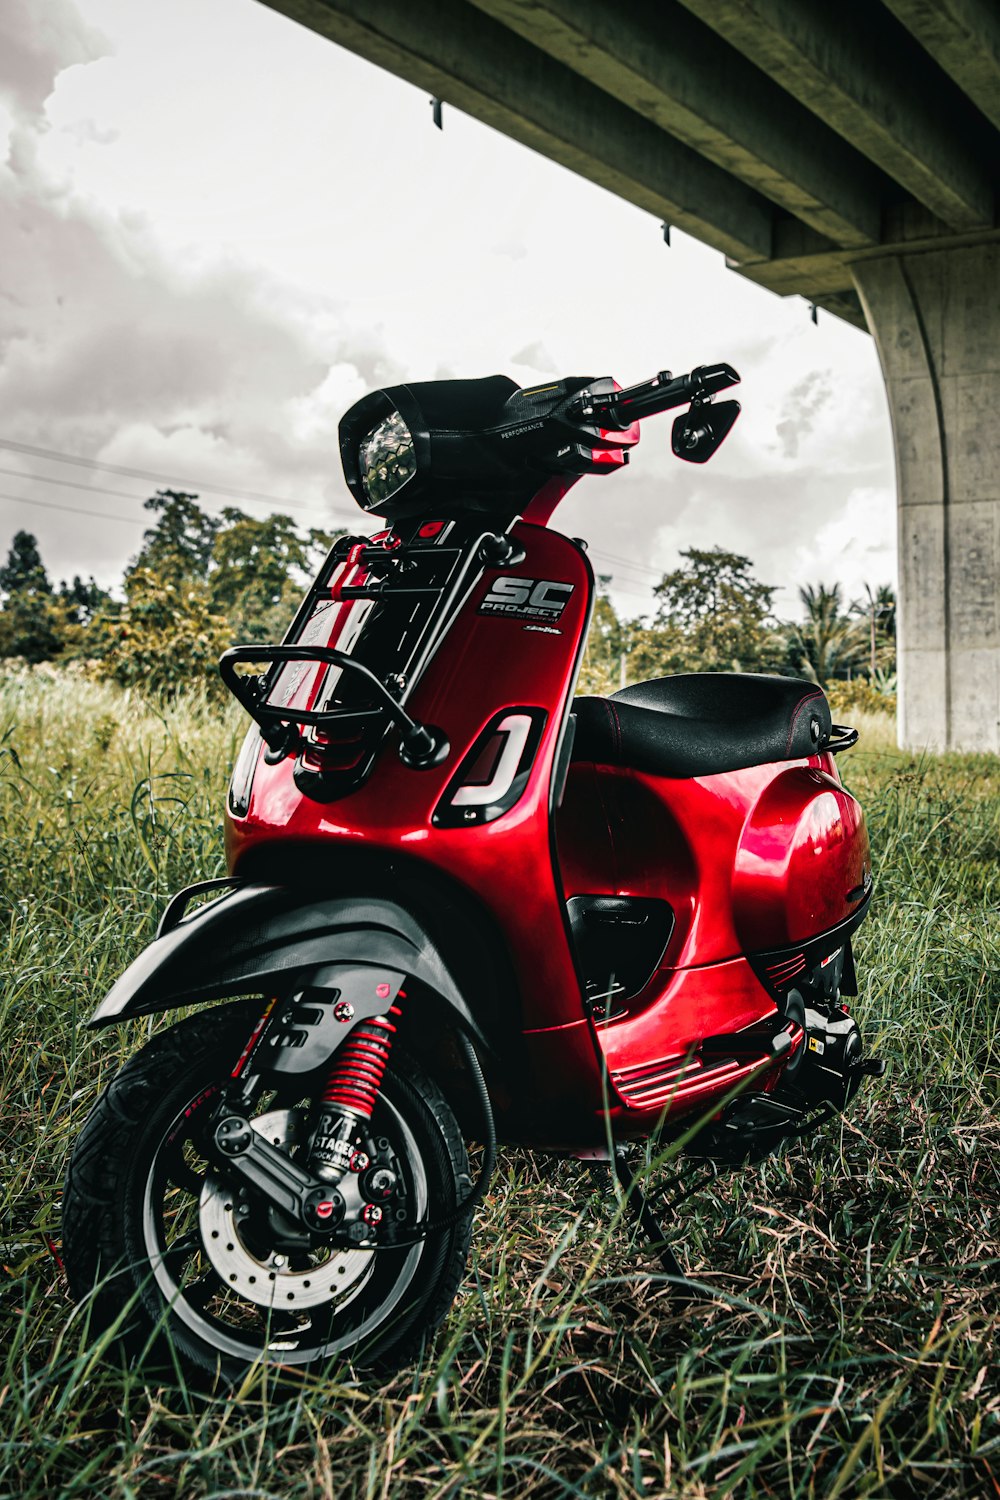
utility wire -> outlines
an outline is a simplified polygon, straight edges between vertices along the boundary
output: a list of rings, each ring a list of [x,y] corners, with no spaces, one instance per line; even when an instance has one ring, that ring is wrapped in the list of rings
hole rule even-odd
[[[0,475],[31,482],[70,488],[100,495],[126,499],[143,505],[147,498],[133,493],[109,489],[99,486],[88,485],[51,476],[31,473],[0,467]],[[84,509],[64,507],[74,514],[89,514]],[[44,503],[25,498],[23,503]],[[327,518],[321,515],[314,515],[317,522]],[[205,503],[210,505],[218,503],[209,499]],[[296,503],[302,508],[308,508],[301,502]],[[48,502],[50,508],[54,506],[54,502]],[[133,519],[128,516],[120,519]],[[334,515],[333,519],[342,519]]]
[[[110,513],[66,505],[0,492],[0,501],[5,501],[63,512],[75,516],[81,516],[118,522],[130,525],[148,526],[145,518],[138,516],[117,516]],[[649,590],[616,587],[616,591],[619,595],[649,602]]]
[[[110,472],[129,477],[146,479],[168,485],[187,485],[195,489],[286,507],[305,509],[315,508],[307,503],[258,492],[174,477],[161,473],[106,463],[49,449],[0,438],[0,447],[43,459],[80,465],[93,470]],[[619,555],[595,551],[594,555],[603,559],[659,579],[662,575],[660,571]],[[73,486],[75,482],[42,476],[22,476],[20,471],[0,469],[0,473],[36,479],[42,482]],[[113,491],[94,486],[76,485],[80,489],[127,498],[137,498],[120,491]]]
[[[84,516],[106,520],[116,521],[131,525],[140,525],[145,528],[150,524],[144,517],[117,516],[106,512],[102,512],[24,497],[16,496],[0,492],[0,500],[32,506],[61,511],[76,516]]]
[[[41,459],[78,465],[97,472],[107,471],[129,477],[146,479],[169,486],[184,485],[211,493],[231,495],[246,501],[291,508],[315,511],[315,507],[303,502],[256,492],[174,478],[161,473],[100,462],[80,456],[0,438],[0,447]],[[618,592],[634,598],[647,598],[650,591],[645,584],[646,578],[659,580],[662,575],[658,570],[618,555],[595,549],[594,558],[626,573],[625,582],[637,585],[633,590],[618,588]],[[60,511],[72,515],[146,526],[146,518],[125,516],[23,496],[0,494],[0,498],[13,503]],[[0,467],[0,474],[31,482],[76,489],[89,493],[136,501],[143,498],[131,493],[45,475],[27,474],[22,471]]]
[[[595,550],[594,555],[600,557],[604,560],[623,566],[631,568],[639,572],[647,573],[659,580],[663,575],[663,571],[608,552]]]
[[[73,515],[121,522],[125,524],[148,526],[146,519],[139,516],[117,516],[110,513],[66,505],[0,492],[0,500],[60,511]],[[647,599],[648,593],[626,588],[616,588],[617,592],[627,597]],[[14,472],[0,469],[0,473]]]
[[[70,488],[111,497],[123,498],[131,501],[143,503],[145,497],[129,492],[114,490],[59,478],[54,476],[42,475],[0,467],[0,475],[30,482]]]
[[[595,551],[590,554],[597,562],[602,564],[606,563],[606,573],[595,567],[600,576],[610,576],[614,579],[623,578],[627,582],[631,582],[646,588],[651,595],[655,586],[651,577],[645,576],[637,571],[633,571],[629,565],[612,563],[602,557],[599,552]],[[661,575],[655,574],[657,583]]]
[[[317,507],[308,503],[259,492],[171,476],[158,472],[106,463],[0,437],[0,447],[41,459],[82,466],[90,470],[149,480],[169,487],[179,485],[212,494],[229,495],[248,502],[254,501],[280,507],[316,511]],[[26,475],[19,471],[0,468],[0,474],[133,500],[140,498],[124,492],[42,475]],[[663,572],[616,554],[595,550],[593,555],[603,561],[659,581]],[[63,507],[72,513],[95,515],[99,513]],[[5,497],[24,503],[34,503],[23,497]],[[105,519],[132,519],[104,515]],[[57,508],[52,501],[46,508]],[[334,511],[335,518],[341,512]]]
[[[635,587],[643,589],[652,597],[654,585],[647,579],[616,568],[612,571],[608,571],[598,574],[598,589],[602,586],[600,582],[600,578],[611,578],[613,587],[619,583],[634,585]]]
[[[33,482],[72,488],[91,493],[126,499],[143,503],[149,498],[134,493],[110,489],[100,486],[89,485],[56,477],[0,467],[0,475]],[[305,502],[287,502],[301,508],[309,508]]]
[[[128,477],[148,480],[168,487],[183,486],[195,491],[231,496],[248,501],[253,500],[285,508],[313,509],[304,502],[278,497],[265,493],[172,476],[153,471],[100,462],[80,456],[0,438],[0,447],[41,459],[78,465],[94,471],[112,473]]]
[[[614,592],[624,597],[628,597],[645,601],[647,605],[652,604],[648,593],[626,588],[615,588]]]

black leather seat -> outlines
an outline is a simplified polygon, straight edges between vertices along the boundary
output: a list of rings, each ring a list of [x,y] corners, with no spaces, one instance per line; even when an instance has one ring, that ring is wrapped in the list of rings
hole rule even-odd
[[[763,763],[806,757],[817,752],[831,735],[831,715],[825,695],[815,683],[792,678],[755,674],[701,673],[656,679],[625,688],[608,698],[582,697],[575,700],[576,730],[572,759],[626,767],[670,778],[709,775]]]

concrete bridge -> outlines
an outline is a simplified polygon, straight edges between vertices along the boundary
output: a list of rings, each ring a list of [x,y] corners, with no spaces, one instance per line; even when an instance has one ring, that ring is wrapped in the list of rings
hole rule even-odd
[[[283,13],[721,250],[734,271],[781,295],[800,295],[874,335],[887,385],[896,452],[899,530],[901,745],[1000,751],[1000,227],[1000,2],[992,0],[627,0],[615,6],[603,0],[263,0]]]

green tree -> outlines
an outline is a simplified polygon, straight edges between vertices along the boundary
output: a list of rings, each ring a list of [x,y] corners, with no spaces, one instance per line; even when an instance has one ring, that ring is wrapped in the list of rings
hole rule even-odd
[[[896,669],[896,594],[889,584],[880,585],[874,590],[866,583],[864,599],[852,602],[849,613],[864,624],[868,642],[868,674],[870,682],[894,680]]]
[[[78,575],[74,575],[71,585],[62,580],[57,593],[68,623],[77,626],[88,626],[100,612],[115,608],[110,592],[100,587],[92,576],[85,582]]]
[[[18,531],[13,538],[6,562],[0,570],[0,592],[9,597],[14,595],[51,597],[53,590],[42,561],[35,536],[25,531]]]
[[[210,561],[209,588],[212,611],[228,619],[235,638],[280,639],[293,611],[289,596],[296,592],[295,575],[308,573],[313,549],[310,540],[302,540],[290,518],[276,513],[262,520],[247,516],[234,507],[223,511],[223,523],[215,534]]]
[[[609,594],[611,575],[599,575],[592,624],[580,677],[579,692],[605,696],[631,683],[684,670],[683,657],[683,638],[675,626],[652,626],[645,619],[622,619],[616,611]]]
[[[218,656],[232,641],[225,619],[214,611],[208,579],[216,537],[224,522],[203,512],[196,495],[164,488],[145,502],[145,508],[157,514],[156,524],[145,532],[142,547],[124,574],[125,602],[117,614],[97,616],[87,634],[88,646],[99,660],[98,673],[127,686],[136,685],[170,697],[182,686],[201,681],[214,690],[222,690],[217,671]]]
[[[598,575],[593,616],[580,676],[579,689],[581,693],[606,695],[620,687],[622,653],[626,650],[625,636],[626,630],[612,602],[608,591],[612,575]]]
[[[689,671],[692,665],[687,642],[681,630],[674,624],[653,624],[644,619],[633,619],[624,624],[627,684]]]
[[[751,559],[717,547],[707,550],[692,548],[681,551],[684,566],[664,576],[653,592],[660,602],[652,626],[669,633],[663,644],[676,653],[677,666],[672,670],[760,670],[773,664],[773,636],[768,628],[775,589],[754,578]]]
[[[145,503],[159,515],[156,526],[145,533],[143,547],[125,574],[125,604],[118,610],[108,608],[96,612],[85,632],[85,653],[100,660],[99,672],[124,684],[143,685],[170,696],[181,684],[198,680],[221,692],[217,669],[218,657],[227,646],[244,639],[280,640],[319,552],[326,553],[334,538],[316,530],[301,538],[289,517],[275,514],[260,521],[231,506],[216,518],[203,513],[196,495],[164,490]]]
[[[66,620],[57,603],[34,536],[24,531],[15,533],[5,564],[0,569],[0,590],[3,594],[3,606],[0,612],[0,657],[20,657],[32,664],[52,659],[64,648]]]
[[[222,687],[217,668],[218,658],[233,640],[227,620],[213,612],[207,584],[194,578],[176,583],[149,568],[131,568],[126,583],[126,602],[117,619],[106,624],[98,673],[125,686],[137,686],[170,698],[181,688],[199,682],[221,695]]]
[[[824,687],[832,680],[848,677],[864,665],[866,646],[864,624],[843,612],[840,583],[830,586],[820,583],[799,588],[799,596],[805,610],[805,619],[800,622],[791,622],[786,626],[787,636],[788,666]]]
[[[133,573],[145,570],[178,587],[193,580],[205,581],[208,576],[216,536],[223,522],[205,513],[198,504],[198,495],[166,489],[159,491],[144,503],[144,508],[157,514],[157,524],[145,532],[142,548],[126,571],[125,586]]]

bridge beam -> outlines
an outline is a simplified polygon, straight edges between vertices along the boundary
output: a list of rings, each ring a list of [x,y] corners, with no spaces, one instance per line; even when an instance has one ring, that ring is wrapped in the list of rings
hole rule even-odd
[[[896,17],[994,125],[1000,129],[1000,13],[993,0],[882,0]]]
[[[1000,246],[995,243],[865,259],[853,266],[856,287],[875,338],[888,390],[895,446],[898,496],[900,744],[907,748],[1000,750],[1000,423]]]
[[[739,260],[767,258],[771,252],[773,205],[764,197],[650,122],[462,0],[436,0],[432,7],[405,0],[264,0],[265,4],[382,67]]]
[[[602,0],[471,0],[471,3],[620,102],[629,107],[839,245],[859,246],[878,242],[881,230],[880,202],[885,179],[863,157],[732,48],[721,45],[701,21],[684,11],[676,0],[630,0],[629,6],[609,6]]]
[[[850,140],[854,146],[949,226],[958,231],[992,226],[994,219],[994,187],[987,161],[978,149],[983,133],[957,87],[953,91],[915,41],[897,28],[867,0],[838,0],[838,4],[807,4],[794,0],[681,0],[728,44],[734,46],[835,131]]]

